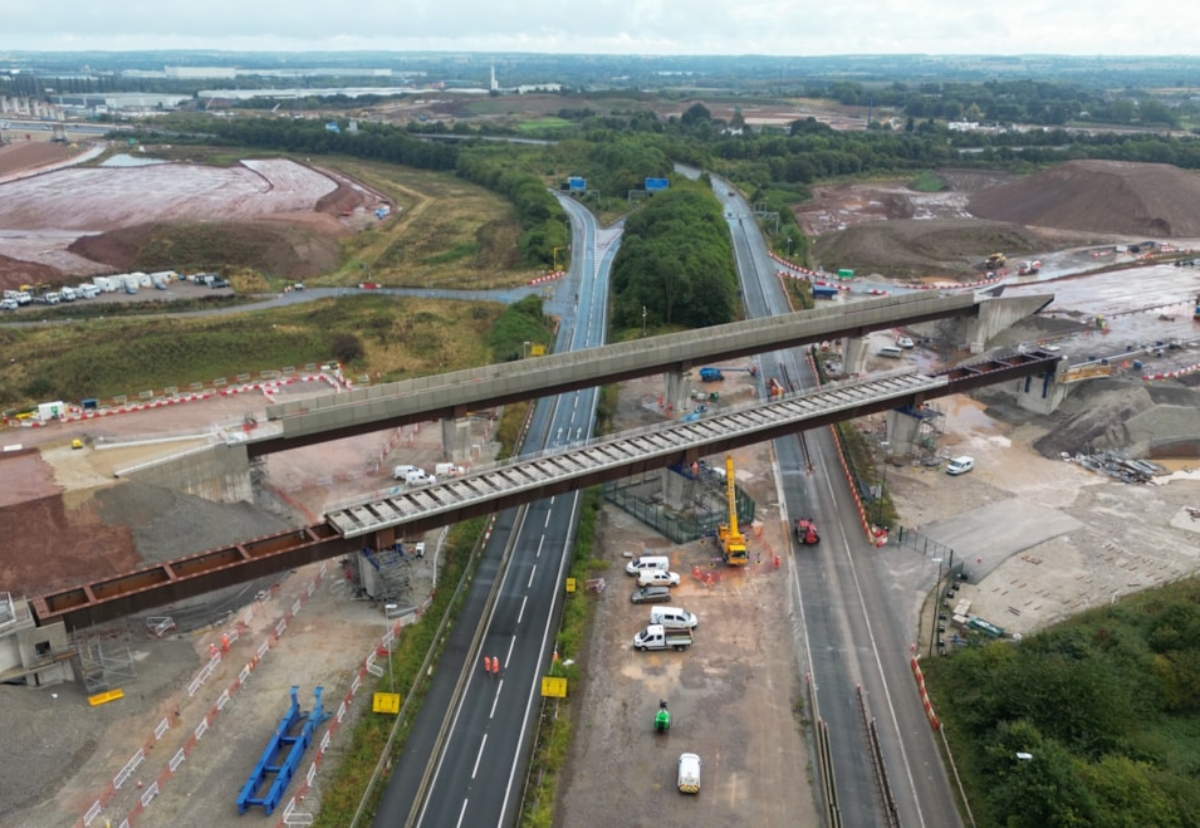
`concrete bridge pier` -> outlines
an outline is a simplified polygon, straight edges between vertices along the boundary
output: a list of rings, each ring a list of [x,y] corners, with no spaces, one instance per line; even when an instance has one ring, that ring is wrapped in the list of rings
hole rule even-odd
[[[886,440],[889,446],[887,452],[888,456],[904,457],[915,453],[921,424],[924,418],[922,409],[914,409],[907,407],[888,411],[886,417]]]
[[[442,444],[442,455],[444,460],[448,462],[463,463],[469,462],[471,443],[471,422],[469,418],[463,417],[456,418],[445,418],[441,420]]]
[[[689,373],[685,371],[669,371],[664,374],[666,388],[664,400],[664,405],[668,407],[668,411],[679,412],[686,412],[689,408],[690,378]]]
[[[868,354],[867,341],[861,337],[844,337],[842,341],[843,373],[848,376],[860,375],[865,372],[866,360]]]
[[[697,481],[693,478],[674,472],[668,468],[662,468],[660,472],[662,479],[663,503],[669,508],[679,511],[685,511],[690,505],[694,497]]]

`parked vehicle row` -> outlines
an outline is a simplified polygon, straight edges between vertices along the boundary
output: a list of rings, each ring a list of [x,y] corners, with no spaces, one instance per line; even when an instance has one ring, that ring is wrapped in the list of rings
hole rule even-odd
[[[679,606],[656,606],[651,608],[648,625],[633,636],[633,647],[642,652],[671,649],[682,652],[693,643],[692,631],[698,627],[698,617]],[[639,587],[631,595],[631,603],[665,603],[671,599],[670,587],[680,584],[680,575],[669,571],[670,558],[662,555],[642,555],[632,558],[626,565],[626,573],[636,577]],[[679,755],[676,772],[676,786],[679,793],[698,794],[700,789],[701,760],[698,754],[686,752]],[[665,734],[671,730],[671,719],[666,700],[660,700],[654,720],[654,733]]]
[[[17,290],[3,290],[3,297],[0,301],[0,310],[16,310],[20,307],[35,304],[55,305],[65,302],[73,302],[80,298],[85,299],[93,298],[100,293],[100,289],[94,285],[85,283],[78,286],[65,286],[56,290],[46,291],[38,293],[27,287]]]

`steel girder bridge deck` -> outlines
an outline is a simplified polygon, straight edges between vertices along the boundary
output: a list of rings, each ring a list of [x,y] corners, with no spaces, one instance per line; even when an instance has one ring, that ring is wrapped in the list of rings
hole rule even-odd
[[[73,630],[318,561],[360,551],[366,538],[397,530],[416,533],[653,469],[694,462],[702,457],[809,429],[1033,375],[1054,376],[1062,357],[1048,352],[1036,351],[978,361],[937,374],[899,373],[829,386],[820,390],[755,403],[693,422],[672,422],[593,441],[581,446],[519,458],[442,483],[330,510],[324,523],[263,537],[33,598],[32,609],[40,625],[60,620]]]

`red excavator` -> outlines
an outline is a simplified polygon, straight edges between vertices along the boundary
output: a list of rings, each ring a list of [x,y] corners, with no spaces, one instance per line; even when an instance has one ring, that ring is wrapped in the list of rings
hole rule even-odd
[[[797,541],[803,545],[815,544],[819,542],[820,538],[816,525],[812,518],[807,519],[797,519],[795,525],[795,533]]]

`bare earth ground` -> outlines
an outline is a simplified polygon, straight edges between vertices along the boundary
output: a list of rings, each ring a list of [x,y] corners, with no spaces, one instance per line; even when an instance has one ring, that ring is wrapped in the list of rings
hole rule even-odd
[[[102,167],[76,168],[14,182],[0,187],[0,228],[15,230],[64,230],[97,231],[154,221],[193,221],[218,218],[235,220],[307,209],[338,187],[334,181],[318,172],[286,159],[247,160],[226,168],[179,164],[168,164],[134,167]]]
[[[0,145],[0,178],[18,172],[61,162],[80,154],[81,148],[59,143],[50,143],[50,133],[39,133],[39,140],[25,140],[13,140],[8,144]],[[40,139],[45,135],[45,140]]]
[[[40,452],[0,452],[0,507],[10,542],[0,548],[0,589],[35,595],[50,580],[73,584],[98,574],[99,552],[107,547],[110,568],[136,566],[141,560],[161,560],[304,523],[331,501],[391,488],[390,466],[403,461],[431,466],[442,459],[440,427],[409,428],[397,441],[389,431],[294,452],[268,462],[268,484],[290,490],[287,504],[269,499],[228,507],[151,487],[112,481],[112,469],[203,444],[195,436],[250,412],[263,418],[266,399],[242,395],[81,423],[3,433],[4,445],[20,440]],[[176,725],[104,813],[116,824],[154,780],[189,732],[229,686],[258,644],[316,575],[316,565],[279,577],[279,594],[254,603],[255,586],[242,599],[256,608],[251,628],[193,700],[186,699],[186,686],[208,660],[208,648],[233,621],[160,640],[148,637],[141,616],[111,627],[102,642],[116,654],[131,649],[138,678],[118,681],[126,698],[90,709],[78,684],[48,688],[0,687],[0,727],[38,750],[0,753],[0,823],[23,826],[73,825],[166,715]],[[288,704],[288,687],[298,684],[302,709],[311,709],[313,686],[324,685],[326,710],[336,710],[358,668],[387,627],[382,612],[331,586],[341,578],[336,561],[330,561],[329,574],[233,700],[137,824],[144,825],[244,825],[234,806],[235,796]],[[222,619],[242,605],[233,596],[210,608],[166,607],[153,614]],[[432,586],[432,554],[411,566],[409,601],[419,603]],[[348,745],[340,732],[302,809],[316,809],[324,779]],[[124,441],[180,437],[174,442],[106,449],[70,450],[68,441],[78,434],[113,446]],[[489,423],[478,420],[468,442],[490,457]],[[17,507],[11,503],[30,488],[46,497]],[[433,551],[442,534],[433,531],[423,538]],[[353,710],[360,714],[369,697],[360,694]],[[456,457],[463,465],[479,457]]]
[[[801,687],[788,626],[777,622],[788,599],[787,572],[791,540],[784,538],[768,445],[734,452],[738,483],[753,495],[758,506],[754,528],[742,528],[750,538],[752,563],[741,572],[713,562],[720,554],[712,540],[677,546],[619,509],[607,505],[600,524],[597,554],[610,562],[605,592],[599,597],[593,633],[582,662],[588,679],[573,703],[580,715],[556,825],[642,826],[817,825],[804,732],[793,712]],[[634,580],[625,574],[626,552],[668,554],[683,580],[671,603],[693,611],[700,619],[693,646],[685,652],[639,653],[631,648],[632,635],[647,624],[651,606],[629,603]],[[652,411],[662,380],[657,377],[623,383],[617,419],[619,429],[663,418]],[[681,796],[675,789],[675,766],[681,752],[698,752],[703,763],[701,796]],[[669,701],[673,726],[666,737],[651,732],[659,699]],[[692,576],[693,568],[716,579],[710,588]],[[749,389],[748,381],[726,380],[724,392],[737,384]],[[782,568],[774,569],[774,554],[781,554]]]
[[[228,232],[261,243],[277,237],[276,246],[294,249],[303,261],[314,260],[309,272],[297,273],[296,278],[309,277],[336,264],[336,245],[331,241],[350,232],[360,222],[364,206],[381,200],[372,190],[342,173],[313,168],[285,159],[257,159],[222,168],[180,163],[124,167],[75,167],[0,183],[0,275],[5,287],[54,279],[63,274],[88,275],[129,268],[140,245],[166,222],[231,222]],[[297,268],[283,248],[274,255],[281,260],[271,271]],[[42,158],[27,151],[10,159],[12,168]]]
[[[1200,460],[1180,460],[1171,465],[1192,470],[1155,485],[1129,485],[1092,473],[1075,464],[1043,457],[1032,445],[1048,431],[1043,424],[1012,425],[988,416],[982,405],[968,398],[956,397],[946,399],[947,429],[943,442],[943,456],[972,455],[976,460],[976,470],[958,478],[918,465],[890,466],[886,481],[905,524],[934,539],[954,537],[964,516],[991,514],[994,525],[972,526],[965,536],[967,543],[954,544],[957,560],[964,560],[972,578],[958,596],[972,602],[970,612],[1013,632],[1027,633],[1054,623],[1083,608],[1105,603],[1123,595],[1196,573],[1200,522],[1190,519],[1183,507],[1200,503]],[[1003,556],[1005,536],[1026,521],[1051,519],[1038,516],[1041,508],[1074,520],[1075,529]]]

